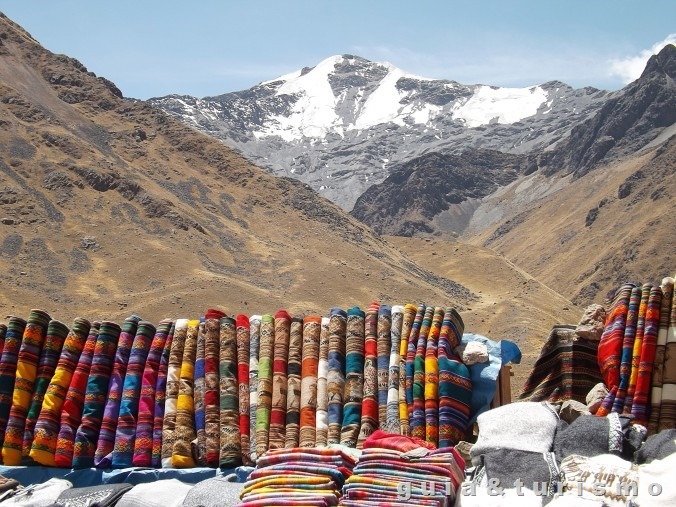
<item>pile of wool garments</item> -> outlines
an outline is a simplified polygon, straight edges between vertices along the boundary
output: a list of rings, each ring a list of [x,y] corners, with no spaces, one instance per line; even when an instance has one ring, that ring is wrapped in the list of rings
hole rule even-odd
[[[111,321],[90,322],[78,317],[70,329],[41,310],[32,310],[27,320],[14,316],[0,326],[0,439],[2,463],[7,466],[34,465],[80,469],[140,467],[169,468],[214,467],[228,468],[252,464],[268,450],[338,444],[359,449],[376,429],[422,439],[437,447],[450,447],[464,438],[477,415],[488,408],[501,364],[521,359],[518,347],[504,340],[498,344],[478,335],[464,334],[464,323],[455,309],[422,305],[389,306],[372,303],[367,310],[332,308],[328,317],[314,316],[295,318],[282,310],[275,314],[230,317],[218,310],[208,310],[201,319],[163,319],[157,326],[133,314],[120,325]],[[480,342],[491,354],[484,364],[466,366],[458,349],[470,342]]]

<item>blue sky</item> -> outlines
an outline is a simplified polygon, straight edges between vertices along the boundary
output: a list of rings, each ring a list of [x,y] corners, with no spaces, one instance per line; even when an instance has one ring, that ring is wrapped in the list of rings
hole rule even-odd
[[[144,99],[174,93],[203,97],[248,88],[258,83],[318,63],[330,55],[350,53],[391,64],[423,77],[450,79],[466,84],[522,87],[557,79],[576,87],[589,86],[615,90],[639,76],[649,55],[659,50],[667,40],[676,43],[676,0],[568,0],[556,2],[538,0],[408,1],[239,0],[119,0],[111,3],[92,0],[0,0],[0,10],[18,23],[49,50],[77,58],[92,71],[113,80],[126,96]]]

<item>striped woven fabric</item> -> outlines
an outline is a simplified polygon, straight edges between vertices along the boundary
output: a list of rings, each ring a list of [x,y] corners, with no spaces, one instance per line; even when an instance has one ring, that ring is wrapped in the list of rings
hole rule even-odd
[[[112,453],[114,446],[120,406],[125,377],[129,359],[139,322],[143,319],[135,315],[130,315],[122,324],[114,360],[113,367],[108,386],[108,395],[105,401],[105,407],[94,458],[94,465],[103,468],[109,467],[112,462]]]
[[[41,310],[32,310],[27,321],[17,359],[16,375],[11,407],[5,432],[2,450],[2,458],[5,465],[13,466],[21,464],[23,438],[27,414],[34,388],[37,375],[38,364],[42,347],[45,340],[50,317],[47,313]]]
[[[206,386],[205,383],[205,344],[206,340],[205,327],[205,318],[201,318],[200,321],[197,339],[196,352],[196,356],[194,372],[194,420],[196,436],[195,446],[193,452],[197,466],[202,467],[206,466],[206,442],[205,397]]]
[[[246,315],[240,314],[236,316],[237,352],[237,374],[239,390],[239,395],[238,399],[239,407],[239,424],[241,457],[244,465],[248,465],[252,464],[250,457],[251,453],[250,442],[250,398],[249,375],[250,347],[250,321]]]
[[[291,322],[289,339],[289,343],[287,367],[287,397],[285,427],[285,448],[296,448],[299,444],[301,389],[302,361],[303,335],[303,322],[301,318],[294,317]]]
[[[249,320],[250,322],[250,339],[249,362],[249,409],[250,460],[253,464],[257,461],[256,442],[256,415],[258,399],[258,369],[260,338],[260,329],[261,315],[252,315]]]
[[[112,467],[131,467],[133,463],[134,449],[139,411],[139,400],[141,393],[143,377],[147,359],[156,331],[155,325],[147,321],[141,321],[138,326],[135,338],[132,347],[124,380],[117,427],[112,455]]]
[[[199,320],[188,320],[180,372],[179,389],[176,405],[176,413],[173,446],[171,460],[171,466],[178,468],[188,468],[197,466],[193,458],[191,444],[196,437],[194,421],[194,373],[197,342],[199,330]]]
[[[391,334],[392,320],[391,307],[386,305],[379,306],[377,317],[377,369],[378,405],[379,419],[377,427],[385,427],[387,420],[387,404],[390,367],[390,360],[392,351],[391,346]],[[396,343],[396,349],[398,350],[399,343]]]
[[[158,468],[163,466],[162,460],[163,444],[163,432],[165,413],[169,361],[176,327],[176,322],[172,321],[161,357],[157,377],[155,392],[153,423],[152,450],[151,466]]]
[[[74,451],[74,444],[76,432],[81,422],[82,414],[88,379],[99,333],[100,322],[96,321],[91,324],[88,336],[72,376],[61,410],[59,427],[54,455],[54,464],[59,467],[71,467]]]
[[[323,446],[327,445],[328,435],[328,375],[329,367],[328,360],[330,337],[330,317],[322,317],[318,355],[317,379],[316,398],[316,411],[315,426],[316,430],[315,437],[315,442],[317,446]]]
[[[638,287],[634,287],[631,293],[626,319],[620,364],[620,377],[619,382],[613,403],[612,412],[622,413],[624,406],[630,379],[632,366],[632,358],[634,343],[636,336],[639,309],[641,298],[641,289]]]
[[[236,322],[234,318],[225,317],[220,320],[220,361],[219,365],[220,381],[220,442],[219,465],[223,467],[232,467],[240,463],[241,453],[241,441],[239,425],[239,412],[237,366],[237,343]]]
[[[653,286],[650,291],[646,313],[642,347],[632,407],[633,422],[647,427],[649,416],[649,400],[651,383],[660,319],[660,311],[662,299],[662,289],[658,286]]]
[[[15,380],[18,355],[27,322],[21,317],[11,316],[8,322],[2,354],[0,358],[0,443],[4,441],[4,436],[11,407]]]
[[[361,414],[364,388],[365,335],[365,313],[357,306],[347,311],[346,342],[346,354],[345,383],[343,397],[343,416],[340,440],[341,444],[350,447],[356,447],[360,429]],[[329,443],[331,443],[331,420],[329,420]],[[329,379],[329,393],[331,388],[331,379]],[[331,375],[331,356],[329,356],[330,366]],[[331,399],[329,409],[331,410]]]
[[[438,351],[439,383],[439,449],[453,446],[465,438],[465,434],[468,429],[472,396],[472,384],[469,370],[465,364],[460,361],[453,351],[453,344],[460,343],[464,330],[464,322],[456,310],[448,307],[445,312],[439,335]]]
[[[68,327],[59,321],[55,320],[51,320],[48,326],[46,336],[39,360],[35,385],[25,423],[22,448],[22,457],[28,460],[34,437],[34,430],[39,416],[40,416],[46,392],[57,366],[65,340],[69,333]]]
[[[110,378],[116,353],[117,344],[122,330],[118,324],[108,321],[103,321],[100,326],[87,384],[81,421],[75,436],[73,463],[73,468],[90,468],[94,466],[94,458],[105,409]]]
[[[132,462],[132,466],[148,467],[152,466],[153,428],[154,427],[155,393],[160,363],[167,339],[173,322],[168,319],[164,319],[158,324],[150,346],[142,374],[139,396],[137,422],[135,430],[134,444]]]
[[[401,332],[403,316],[403,306],[392,306],[391,311],[390,346],[388,369],[386,412],[386,419],[383,429],[389,433],[400,434],[399,411],[399,379],[400,357],[399,352],[401,344]]]
[[[606,317],[605,328],[598,349],[598,362],[605,384],[610,391],[595,414],[599,416],[605,416],[611,411],[619,384],[622,348],[630,298],[632,290],[635,286],[631,284],[623,284],[605,304]]]
[[[274,347],[272,393],[272,399],[268,448],[277,449],[285,447],[285,426],[287,403],[287,389],[288,385],[287,368],[290,336],[291,318],[286,311],[280,310],[275,316]]]
[[[636,337],[634,343],[632,355],[632,368],[623,411],[624,414],[631,414],[638,375],[639,370],[645,330],[645,326],[647,311],[652,285],[647,283],[642,286],[641,293],[641,300],[639,310],[636,332]]]
[[[184,352],[189,319],[178,319],[175,324],[172,342],[168,361],[166,383],[166,390],[163,421],[162,428],[162,439],[161,464],[163,468],[172,467],[172,457],[174,445],[176,438],[176,415],[177,403],[180,386],[180,380],[181,368]]]
[[[439,438],[438,427],[439,423],[438,404],[439,370],[437,351],[437,344],[445,312],[444,308],[436,307],[433,311],[432,323],[429,331],[425,356],[425,384],[424,389],[425,411],[426,433],[425,440],[435,446],[438,445]]]
[[[663,377],[662,396],[660,408],[660,414],[658,426],[658,431],[671,428],[676,428],[676,297],[672,296],[672,301],[665,353],[665,359],[663,369]]]
[[[4,323],[0,323],[0,358],[4,347],[5,335],[6,335],[7,327]]]
[[[408,412],[407,389],[407,359],[409,338],[417,310],[416,306],[408,304],[403,309],[402,329],[400,338],[399,389],[398,397],[399,407],[399,414],[400,434],[407,436],[410,434],[410,425]]]
[[[260,329],[259,354],[258,387],[256,419],[256,451],[258,458],[268,450],[270,417],[272,393],[272,372],[274,348],[274,319],[272,315],[262,315]]]
[[[426,308],[424,304],[420,304],[417,308],[416,312],[409,335],[406,358],[406,399],[408,415],[409,431],[412,436],[413,426],[414,396],[413,392],[415,368],[415,361],[417,350],[417,346],[419,339],[420,330]]]
[[[327,415],[328,419],[327,444],[339,444],[341,440],[341,433],[343,418],[343,397],[345,386],[347,315],[345,311],[339,308],[331,308],[329,322],[329,340],[327,386]]]
[[[363,375],[364,379],[363,398],[361,409],[361,422],[360,429],[357,441],[357,448],[361,448],[364,442],[378,427],[379,422],[378,385],[378,353],[377,340],[378,314],[380,306],[377,302],[373,302],[366,311],[365,324],[364,357],[364,366]]]
[[[308,316],[303,319],[301,362],[300,411],[299,447],[314,447],[316,443],[316,420],[318,389],[318,366],[320,343],[322,328],[322,318],[318,316]]]
[[[40,412],[36,420],[33,439],[29,455],[37,463],[48,466],[55,466],[54,457],[60,425],[61,411],[74,372],[85,344],[91,326],[90,322],[82,318],[76,318],[70,331],[65,340],[52,378],[47,387]]]
[[[413,394],[413,410],[410,425],[411,436],[425,440],[426,431],[425,420],[425,357],[427,345],[427,341],[431,326],[434,313],[434,306],[426,307],[419,333],[414,365]]]
[[[214,468],[218,467],[220,451],[220,393],[219,380],[220,342],[220,319],[226,317],[225,313],[216,309],[210,309],[206,312],[204,325],[205,333],[205,422],[206,444],[206,466]]]
[[[648,428],[649,436],[658,432],[659,422],[661,407],[665,355],[669,324],[671,313],[671,308],[674,285],[674,279],[670,277],[665,277],[662,281],[661,287],[663,295],[660,312],[660,319],[653,370],[651,386],[651,405]]]

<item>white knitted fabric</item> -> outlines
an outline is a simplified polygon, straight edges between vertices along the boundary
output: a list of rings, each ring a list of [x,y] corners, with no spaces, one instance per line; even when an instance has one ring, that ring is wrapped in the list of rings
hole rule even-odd
[[[72,488],[72,483],[66,480],[57,478],[53,478],[43,483],[28,487],[18,493],[14,496],[2,502],[2,506],[46,507],[53,504],[62,492],[68,489]]]
[[[124,494],[116,505],[116,507],[180,507],[192,486],[182,482],[177,479],[165,479],[149,483],[140,484],[135,486],[128,492]]]
[[[640,465],[638,468],[638,480],[639,492],[636,501],[640,506],[673,507],[676,503],[676,481],[674,480],[676,476],[676,453],[674,453],[661,460],[654,460],[647,464]]]

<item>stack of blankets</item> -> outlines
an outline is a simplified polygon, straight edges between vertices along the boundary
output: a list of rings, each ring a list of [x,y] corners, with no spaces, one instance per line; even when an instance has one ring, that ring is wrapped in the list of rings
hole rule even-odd
[[[359,456],[359,451],[339,445],[322,448],[300,448],[273,450],[268,451],[259,458],[257,467],[250,475],[240,496],[242,500],[238,507],[294,506],[325,507],[338,505],[345,480],[352,475],[352,471]]]
[[[365,310],[332,308],[327,316],[294,317],[282,309],[275,314],[230,316],[212,308],[199,318],[164,319],[156,325],[133,314],[122,323],[76,318],[70,328],[41,310],[32,310],[27,319],[15,316],[0,326],[0,453],[4,465],[39,465],[71,468],[150,467],[159,468],[226,467],[255,464],[260,456],[270,450],[338,445],[359,449],[375,430],[419,438],[437,447],[450,447],[464,438],[482,404],[477,395],[486,396],[486,370],[472,372],[455,351],[463,340],[464,322],[455,309],[423,305],[390,306],[373,303]],[[500,365],[499,353],[496,365],[490,365],[496,376]]]

